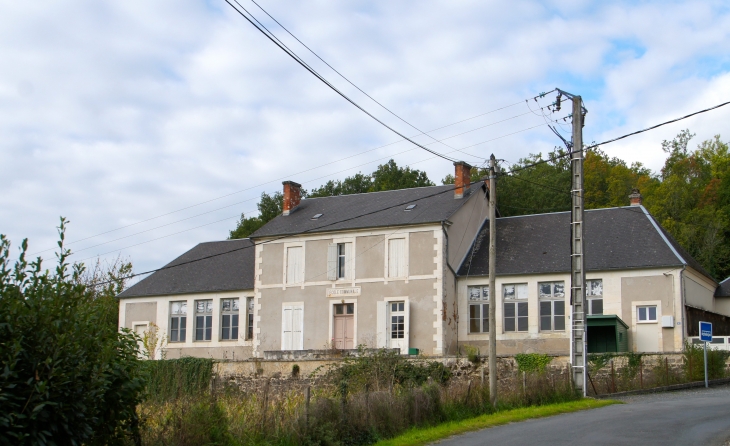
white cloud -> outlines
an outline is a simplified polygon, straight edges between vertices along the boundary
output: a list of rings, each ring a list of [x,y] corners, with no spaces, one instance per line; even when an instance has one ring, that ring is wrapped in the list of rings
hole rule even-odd
[[[77,254],[81,259],[183,231],[187,231],[122,251],[142,270],[162,265],[198,242],[224,238],[240,212],[254,210],[259,193],[279,190],[281,176],[299,181],[308,188],[359,171],[368,172],[392,155],[399,164],[412,163],[436,181],[452,171],[452,166],[402,142],[371,151],[398,139],[333,93],[262,36],[224,2],[98,2],[70,0],[48,4],[14,2],[0,5],[0,178],[0,230],[17,243],[27,235],[33,251],[54,247],[58,215],[72,219],[68,239],[73,241],[126,225],[135,225],[72,245],[75,250],[130,236]],[[370,94],[421,129],[433,129],[557,87],[583,95],[589,110],[584,139],[600,141],[727,100],[730,95],[730,15],[721,2],[596,3],[580,1],[544,2],[319,2],[263,2],[263,6],[320,55]],[[603,147],[607,153],[659,169],[664,158],[659,143],[687,127],[697,133],[697,142],[725,131],[730,112],[721,110]],[[544,126],[463,150],[486,159],[490,153],[510,161],[559,144]],[[251,2],[243,3],[313,66],[377,116],[410,136],[417,133],[357,92],[263,16]],[[540,124],[543,118],[530,114],[446,140],[454,148],[469,146]],[[434,132],[441,139],[529,111],[523,104]],[[370,152],[300,174],[295,173],[366,151]],[[453,150],[441,144],[429,146],[444,153]]]

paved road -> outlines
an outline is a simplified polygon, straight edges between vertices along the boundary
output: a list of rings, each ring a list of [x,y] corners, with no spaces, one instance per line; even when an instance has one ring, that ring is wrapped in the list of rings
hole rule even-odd
[[[725,445],[730,437],[730,385],[715,388],[672,392],[660,394],[635,396],[621,398],[626,404],[614,405],[597,409],[526,421],[477,431],[438,442],[438,446],[505,445],[707,445]]]

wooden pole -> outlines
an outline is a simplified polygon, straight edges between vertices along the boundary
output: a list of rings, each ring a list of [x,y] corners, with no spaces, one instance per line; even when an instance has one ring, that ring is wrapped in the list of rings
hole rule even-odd
[[[496,306],[498,301],[497,297],[496,282],[496,160],[493,153],[490,157],[489,180],[489,384],[490,402],[495,408],[498,400],[497,393],[497,379],[496,322]]]

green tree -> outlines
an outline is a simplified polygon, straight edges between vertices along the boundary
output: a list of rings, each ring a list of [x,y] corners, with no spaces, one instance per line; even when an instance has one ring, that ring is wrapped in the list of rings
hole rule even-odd
[[[387,163],[380,165],[372,175],[372,184],[368,192],[394,190],[418,187],[434,186],[435,184],[430,181],[425,171],[421,171],[407,167],[404,168],[398,167],[394,160],[390,159]]]
[[[31,262],[26,261],[27,240],[22,241],[19,259],[11,266],[10,243],[4,235],[0,235],[0,375],[0,444],[121,444],[138,438],[136,407],[140,400],[144,387],[138,356],[138,338],[128,330],[119,332],[116,322],[117,306],[112,313],[107,298],[124,288],[124,277],[116,277],[109,286],[93,290],[83,283],[84,268],[81,264],[69,265],[66,260],[70,254],[63,244],[67,221],[61,218],[58,263],[53,273],[43,269],[41,258]]]
[[[269,221],[282,213],[282,204],[283,196],[281,192],[277,192],[270,196],[263,191],[260,201],[257,205],[259,211],[259,215],[254,217],[246,217],[242,214],[235,228],[229,232],[229,239],[236,239],[245,238],[257,230]]]
[[[346,177],[344,181],[336,180],[331,180],[318,188],[314,189],[307,194],[307,198],[323,197],[332,196],[353,194],[369,192],[373,184],[372,175],[365,175],[359,172],[351,177]]]

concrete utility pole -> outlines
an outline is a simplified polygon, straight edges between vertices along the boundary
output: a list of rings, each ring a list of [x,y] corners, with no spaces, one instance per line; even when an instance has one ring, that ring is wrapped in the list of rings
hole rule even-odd
[[[572,177],[571,198],[571,300],[572,313],[571,330],[571,355],[572,375],[575,388],[585,396],[587,373],[586,363],[587,333],[585,295],[584,221],[583,150],[582,138],[583,118],[582,97],[572,95],[572,135],[571,158]]]
[[[496,179],[495,156],[492,154],[490,158],[489,179],[489,382],[490,400],[492,405],[496,406],[497,400],[497,370],[496,347],[496,307],[497,303],[496,280],[495,273],[496,275]]]

